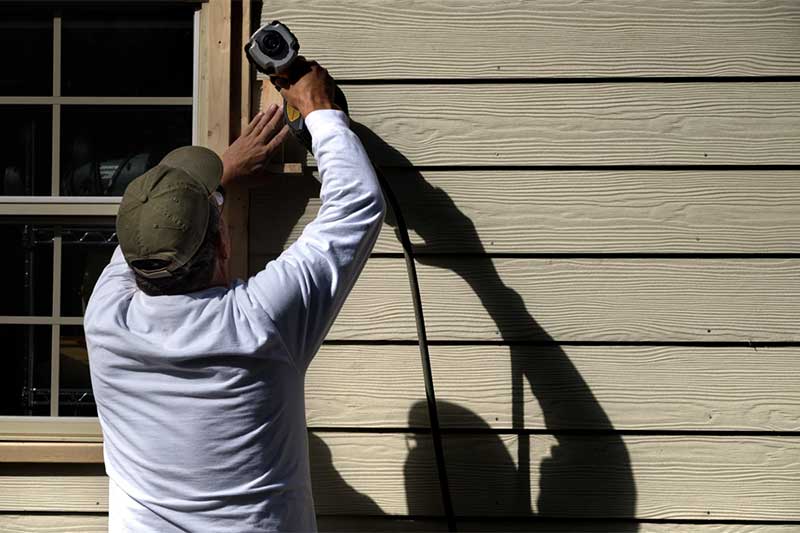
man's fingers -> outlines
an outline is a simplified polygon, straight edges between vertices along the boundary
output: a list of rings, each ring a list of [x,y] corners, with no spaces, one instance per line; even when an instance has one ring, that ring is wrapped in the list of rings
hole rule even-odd
[[[275,116],[279,115],[279,105],[272,103],[268,107],[265,113],[265,117],[267,120],[267,125]]]
[[[251,133],[261,118],[263,112],[258,112],[245,127],[243,131],[242,130],[242,135],[247,135]]]
[[[275,114],[277,107],[275,104],[270,104],[267,109],[263,114],[258,122],[255,126],[251,133],[255,136],[258,137],[262,132],[271,119]]]
[[[268,122],[258,135],[257,139],[262,142],[274,136],[276,132],[283,122],[283,107],[276,109],[276,110]]]
[[[288,125],[284,125],[281,129],[269,142],[266,147],[268,153],[273,153],[283,142],[289,133],[289,129]]]

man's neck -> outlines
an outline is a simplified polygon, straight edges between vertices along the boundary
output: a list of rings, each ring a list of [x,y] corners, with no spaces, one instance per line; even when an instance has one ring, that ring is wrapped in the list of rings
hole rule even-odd
[[[226,287],[230,284],[231,281],[227,264],[224,263],[217,259],[214,270],[214,274],[210,283],[209,287],[223,286]]]

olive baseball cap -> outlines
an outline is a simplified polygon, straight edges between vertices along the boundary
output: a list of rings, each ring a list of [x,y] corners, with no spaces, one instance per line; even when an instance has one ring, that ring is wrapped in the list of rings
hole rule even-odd
[[[149,279],[171,277],[174,271],[187,263],[197,252],[204,240],[210,215],[210,209],[214,208],[211,197],[218,189],[223,171],[223,163],[214,151],[198,146],[185,146],[174,150],[165,156],[160,163],[131,182],[125,191],[118,212],[116,226],[120,246],[127,263],[140,275]]]

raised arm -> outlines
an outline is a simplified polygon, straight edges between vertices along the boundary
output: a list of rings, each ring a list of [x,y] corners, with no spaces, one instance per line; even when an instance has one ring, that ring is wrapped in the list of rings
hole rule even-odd
[[[136,289],[136,283],[133,271],[129,267],[125,260],[120,246],[116,246],[109,263],[103,270],[94,287],[85,313],[84,322],[87,328],[94,323],[94,317],[96,312],[103,313],[107,308],[107,304],[118,299],[123,294],[133,293]]]
[[[360,140],[350,129],[346,115],[332,106],[332,82],[324,69],[312,63],[307,74],[291,85],[284,85],[283,94],[304,116],[313,140],[313,151],[319,165],[322,204],[316,219],[307,226],[298,240],[278,258],[249,280],[247,290],[251,297],[260,304],[278,330],[284,344],[300,368],[304,370],[318,349],[362,269],[376,241],[385,213],[383,197],[374,171]]]

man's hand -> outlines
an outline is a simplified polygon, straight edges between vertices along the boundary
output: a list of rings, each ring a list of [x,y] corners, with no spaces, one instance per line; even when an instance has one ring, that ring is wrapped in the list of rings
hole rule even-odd
[[[234,141],[222,156],[224,170],[221,182],[224,187],[234,184],[240,183],[245,185],[264,175],[266,167],[272,156],[280,146],[288,133],[288,128],[283,121],[283,110],[272,103],[265,112],[259,112],[245,128],[240,137]]]
[[[275,76],[271,78],[273,83],[278,89],[288,104],[295,108],[305,117],[314,110],[323,109],[338,109],[334,103],[335,84],[332,78],[325,69],[315,61],[308,61],[302,57],[298,57],[291,66],[290,71],[284,76]]]

